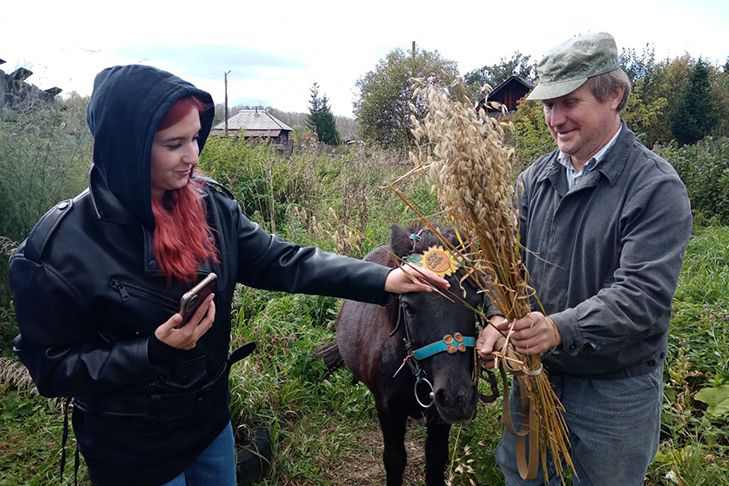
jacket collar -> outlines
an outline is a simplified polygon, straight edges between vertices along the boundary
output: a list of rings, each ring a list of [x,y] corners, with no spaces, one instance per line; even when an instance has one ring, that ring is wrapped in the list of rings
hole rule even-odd
[[[627,155],[636,138],[634,133],[628,128],[624,121],[621,121],[621,129],[617,139],[604,156],[600,164],[598,164],[595,170],[606,177],[610,185],[614,185],[624,169],[627,162]],[[550,179],[555,187],[559,187],[558,181],[563,174],[564,168],[559,162],[559,150],[555,150],[548,157],[548,161],[545,168],[539,177],[537,182],[541,182]]]
[[[119,200],[111,191],[106,180],[104,172],[97,165],[92,165],[89,178],[90,178],[89,186],[92,204],[98,218],[102,220],[124,225],[131,224],[141,224],[127,209],[125,209]]]

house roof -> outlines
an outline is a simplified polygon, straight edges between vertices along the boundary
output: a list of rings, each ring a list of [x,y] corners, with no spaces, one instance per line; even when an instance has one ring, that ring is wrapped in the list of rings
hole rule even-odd
[[[488,98],[494,98],[497,94],[508,86],[512,83],[516,83],[521,84],[529,92],[534,86],[529,82],[518,76],[513,75],[503,81],[498,85],[488,94]]]
[[[278,131],[282,130],[293,131],[290,127],[269,113],[261,109],[257,110],[243,110],[228,119],[228,129],[233,130],[260,131]],[[214,129],[225,130],[225,122],[221,122],[214,127]]]

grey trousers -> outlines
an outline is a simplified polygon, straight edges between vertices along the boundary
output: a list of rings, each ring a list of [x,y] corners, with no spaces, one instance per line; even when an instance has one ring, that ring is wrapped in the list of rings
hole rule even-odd
[[[599,379],[587,377],[565,376],[552,377],[553,387],[566,409],[565,417],[569,430],[572,457],[577,473],[571,482],[575,486],[637,486],[643,484],[646,471],[657,451],[660,432],[660,417],[663,388],[662,365],[647,374],[632,377],[612,379]],[[497,448],[496,460],[504,474],[507,486],[523,485],[540,486],[545,484],[541,470],[537,480],[526,481],[522,480],[516,467],[514,435],[504,430],[504,435]],[[515,426],[522,430],[526,418],[518,412],[518,395],[516,387],[511,386],[512,414]],[[561,484],[550,461],[548,485],[552,486]]]

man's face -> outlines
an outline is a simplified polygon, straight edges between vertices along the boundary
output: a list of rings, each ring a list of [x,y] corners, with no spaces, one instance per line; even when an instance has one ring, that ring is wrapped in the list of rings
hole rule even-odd
[[[620,93],[601,102],[594,97],[586,83],[574,91],[564,96],[543,101],[543,106],[545,121],[552,135],[560,150],[570,155],[574,163],[584,164],[606,143],[611,139],[617,129],[619,122],[619,117],[616,111],[622,97]]]

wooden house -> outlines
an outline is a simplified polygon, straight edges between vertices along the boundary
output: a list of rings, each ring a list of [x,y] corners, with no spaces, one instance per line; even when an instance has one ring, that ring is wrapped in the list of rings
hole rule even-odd
[[[239,112],[228,119],[228,136],[233,137],[242,138],[249,142],[258,143],[269,143],[287,153],[290,153],[292,149],[292,141],[291,136],[293,129],[263,109],[247,109]],[[225,122],[221,122],[213,127],[211,131],[211,135],[225,136]]]

